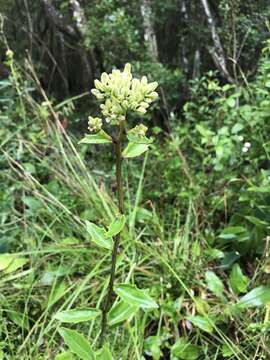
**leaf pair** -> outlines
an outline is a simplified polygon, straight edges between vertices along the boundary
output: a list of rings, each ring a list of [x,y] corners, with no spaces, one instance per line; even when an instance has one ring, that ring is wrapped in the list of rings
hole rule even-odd
[[[122,231],[124,227],[126,220],[124,215],[119,215],[110,225],[107,232],[104,228],[93,223],[88,221],[86,221],[86,229],[90,236],[92,241],[97,245],[106,249],[111,250],[112,250],[113,246],[113,242],[112,238]]]
[[[143,153],[148,150],[149,146],[152,142],[152,140],[144,136],[142,137],[137,136],[133,134],[129,134],[128,137],[130,141],[129,142],[127,146],[122,153],[123,157],[127,158],[131,158],[139,156]],[[100,130],[100,131],[94,134],[88,134],[81,140],[80,140],[79,144],[101,144],[112,143],[113,141],[112,139],[104,130]]]
[[[79,144],[100,144],[111,143],[113,142],[112,139],[105,131],[101,130],[100,131],[94,134],[87,134],[83,139],[79,141]]]
[[[135,285],[125,284],[120,284],[114,287],[115,293],[119,296],[121,300],[115,303],[111,309],[108,315],[108,325],[112,326],[117,324],[128,319],[132,318],[140,308],[143,309],[151,309],[158,308],[157,304],[143,289],[138,289]]]
[[[154,141],[150,138],[145,137],[147,136],[139,136],[133,133],[129,132],[127,136],[129,140],[129,142],[127,146],[122,153],[123,157],[126,158],[131,158],[139,156],[148,150],[150,144]]]

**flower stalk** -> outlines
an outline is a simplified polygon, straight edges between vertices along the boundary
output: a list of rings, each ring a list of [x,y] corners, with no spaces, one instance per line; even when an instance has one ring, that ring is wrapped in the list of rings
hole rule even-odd
[[[121,231],[114,238],[114,243],[112,252],[111,263],[110,278],[107,293],[102,311],[101,330],[100,341],[102,347],[106,336],[107,324],[107,315],[112,303],[114,282],[115,278],[116,268],[117,255],[121,239]],[[118,136],[114,144],[115,151],[116,171],[116,179],[117,189],[118,205],[119,213],[124,215],[124,193],[122,175],[122,143],[124,135],[124,123],[122,120],[119,125],[119,131]]]

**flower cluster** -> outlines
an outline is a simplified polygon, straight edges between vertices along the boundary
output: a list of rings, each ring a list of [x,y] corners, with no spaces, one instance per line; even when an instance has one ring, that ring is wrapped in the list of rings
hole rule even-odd
[[[97,117],[94,118],[90,116],[88,118],[88,125],[89,125],[88,127],[89,131],[93,132],[97,132],[101,130],[102,126],[102,119],[101,119]]]
[[[133,77],[131,71],[131,64],[126,64],[123,73],[119,70],[113,70],[111,74],[102,73],[100,80],[95,80],[95,89],[92,89],[92,93],[102,102],[100,106],[102,114],[104,115],[106,122],[111,122],[117,123],[120,121],[125,120],[127,111],[132,111],[140,115],[146,114],[148,108],[153,101],[157,99],[158,95],[156,91],[158,84],[157,82],[148,83],[147,79],[144,75],[140,80]]]
[[[128,131],[130,132],[128,133],[131,133],[139,137],[143,137],[145,136],[148,129],[145,125],[141,124],[137,125],[132,129]]]

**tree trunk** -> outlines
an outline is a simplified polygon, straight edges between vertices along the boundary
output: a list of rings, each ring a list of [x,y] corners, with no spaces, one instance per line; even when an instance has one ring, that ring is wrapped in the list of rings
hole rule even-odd
[[[141,0],[141,12],[143,19],[144,33],[144,37],[145,41],[149,48],[149,54],[153,60],[158,61],[158,49],[156,36],[154,28],[152,21],[152,12],[150,0]]]
[[[211,32],[213,43],[213,47],[212,56],[215,63],[218,68],[219,68],[223,75],[228,81],[233,83],[234,81],[229,72],[227,68],[226,60],[224,51],[222,46],[221,41],[216,28],[215,21],[212,15],[208,0],[201,0],[202,5],[206,16],[209,28]]]

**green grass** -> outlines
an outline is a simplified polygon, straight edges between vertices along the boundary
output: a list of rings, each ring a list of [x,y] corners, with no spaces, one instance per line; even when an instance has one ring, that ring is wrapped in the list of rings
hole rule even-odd
[[[102,156],[104,164],[98,162],[94,153],[89,156],[77,144],[77,140],[59,132],[52,125],[45,132],[43,124],[39,124],[36,129],[32,129],[32,117],[23,128],[12,130],[3,141],[1,148],[1,162],[4,166],[1,174],[2,194],[7,209],[1,213],[3,242],[7,237],[9,241],[9,252],[26,260],[25,265],[9,273],[0,270],[0,358],[7,359],[52,359],[67,348],[58,332],[61,325],[53,316],[60,310],[89,307],[99,308],[105,296],[110,270],[110,253],[95,246],[90,240],[84,226],[84,219],[108,225],[117,209],[114,200],[114,175],[106,154]],[[162,204],[156,205],[151,201],[150,183],[154,192],[155,183],[162,179],[149,179],[148,163],[154,160],[150,154],[130,165],[125,164],[125,184],[128,225],[124,232],[117,267],[117,282],[128,282],[136,284],[140,288],[148,288],[152,297],[159,303],[159,309],[147,312],[140,311],[134,318],[110,330],[108,340],[115,359],[139,360],[143,359],[175,359],[180,358],[172,355],[180,338],[185,338],[190,344],[200,347],[198,359],[267,359],[269,355],[269,306],[247,308],[241,311],[233,306],[243,294],[235,294],[230,285],[230,270],[221,268],[215,243],[209,243],[206,226],[204,220],[199,224],[197,210],[200,203],[190,197],[187,206],[168,204],[162,208]],[[249,277],[249,290],[264,283],[269,262],[268,256],[251,262],[248,258],[241,264],[242,269]],[[84,333],[94,349],[98,346],[100,319],[68,327]],[[213,271],[223,283],[222,295],[218,295],[210,289],[205,277],[206,271]],[[193,324],[187,318],[196,315],[203,317],[210,332]],[[164,152],[164,144],[157,144],[157,152]],[[109,145],[104,151],[110,151]],[[165,182],[164,187],[171,185]]]

